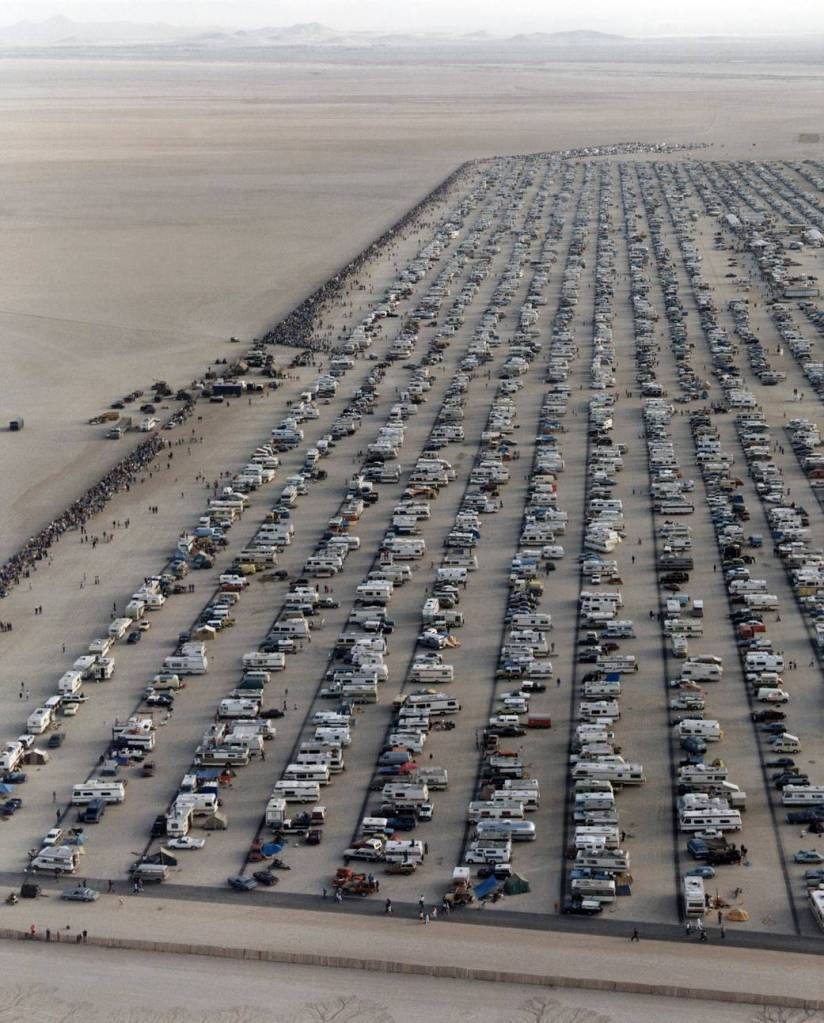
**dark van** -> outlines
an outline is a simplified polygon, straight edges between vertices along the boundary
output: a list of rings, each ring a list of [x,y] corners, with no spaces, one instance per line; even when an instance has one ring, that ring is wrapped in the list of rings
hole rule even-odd
[[[90,801],[84,809],[81,818],[82,823],[91,824],[99,823],[105,812],[106,804],[102,798],[95,798]]]

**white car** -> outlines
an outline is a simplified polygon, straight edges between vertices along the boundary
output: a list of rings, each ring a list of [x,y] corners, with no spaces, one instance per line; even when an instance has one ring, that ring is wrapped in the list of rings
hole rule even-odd
[[[197,838],[190,836],[183,836],[170,839],[165,843],[168,848],[181,850],[194,850],[202,848],[205,844],[205,838]]]
[[[43,840],[43,846],[48,847],[59,845],[64,835],[64,830],[59,827],[55,827],[47,833]]]

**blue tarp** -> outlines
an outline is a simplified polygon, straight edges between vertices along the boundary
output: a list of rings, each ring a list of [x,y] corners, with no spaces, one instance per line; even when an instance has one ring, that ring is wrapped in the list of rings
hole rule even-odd
[[[284,843],[266,843],[261,846],[261,851],[264,856],[274,856],[280,853],[284,847]]]
[[[0,783],[0,795],[7,795],[11,794],[15,791],[16,787],[13,785],[5,783]]]
[[[212,780],[218,779],[223,772],[223,769],[211,768],[213,769],[198,769],[195,773],[196,777],[201,779]]]
[[[483,898],[493,893],[497,889],[499,882],[494,876],[485,879],[473,887],[476,898]]]

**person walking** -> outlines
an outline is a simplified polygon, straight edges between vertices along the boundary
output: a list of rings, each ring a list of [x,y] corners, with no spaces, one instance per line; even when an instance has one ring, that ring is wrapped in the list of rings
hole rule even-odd
[[[632,942],[640,942],[640,936],[637,928],[634,928],[630,940]]]
[[[392,915],[392,901],[388,897],[385,901],[385,907],[384,911],[385,915]]]

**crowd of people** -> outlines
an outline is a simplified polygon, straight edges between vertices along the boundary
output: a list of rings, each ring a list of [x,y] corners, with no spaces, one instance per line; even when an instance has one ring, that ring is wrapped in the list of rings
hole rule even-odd
[[[128,490],[139,474],[166,445],[160,433],[155,433],[140,444],[59,515],[26,543],[0,567],[0,598],[5,597],[13,586],[17,585],[47,553],[51,546],[55,543],[68,531],[81,528],[90,518],[100,511],[118,491]]]
[[[263,336],[262,340],[268,344],[277,344],[323,351],[329,345],[315,336],[314,332],[320,321],[320,314],[327,303],[337,298],[351,280],[372,258],[376,256],[421,214],[442,197],[452,186],[468,165],[464,164],[459,167],[418,203],[408,211],[386,231],[325,282]]]

